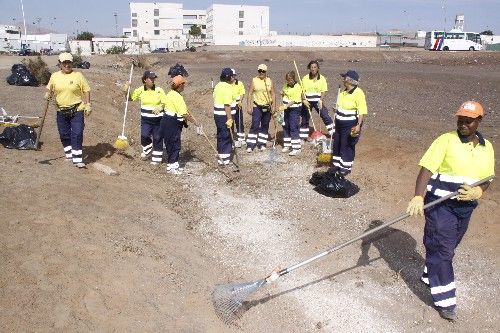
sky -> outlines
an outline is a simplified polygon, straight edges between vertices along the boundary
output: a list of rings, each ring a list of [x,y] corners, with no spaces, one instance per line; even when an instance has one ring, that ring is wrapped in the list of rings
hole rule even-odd
[[[279,33],[296,33],[300,34],[354,32],[382,32],[391,29],[400,29],[404,31],[451,29],[456,14],[465,14],[465,30],[478,32],[489,30],[500,35],[500,0],[367,0],[363,1],[311,0],[221,0],[214,3],[225,4],[265,5],[270,6],[270,29]],[[84,31],[89,31],[95,34],[107,36],[115,35],[115,12],[118,25],[118,33],[121,34],[122,28],[130,26],[130,16],[129,1],[119,0],[23,0],[27,28],[35,32],[40,27],[71,35]],[[22,23],[21,0],[0,0],[0,24]],[[183,1],[161,1],[183,3],[184,9],[206,9],[215,1],[195,0],[185,0]],[[142,0],[137,2],[155,2]]]

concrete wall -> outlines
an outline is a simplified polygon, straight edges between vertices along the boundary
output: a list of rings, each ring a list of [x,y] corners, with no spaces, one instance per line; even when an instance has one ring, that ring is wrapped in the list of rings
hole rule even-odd
[[[219,35],[225,36],[258,35],[269,35],[269,7],[267,6],[224,5],[218,4],[214,4],[207,9],[207,38],[215,40],[219,38]],[[240,17],[240,12],[243,12],[243,17]]]
[[[77,54],[79,49],[80,51],[82,56],[87,56],[91,55],[92,51],[92,45],[91,47],[92,42],[87,40],[71,40],[73,41],[69,41],[70,52],[73,54]]]
[[[218,35],[213,43],[216,45],[229,45],[252,46],[275,46],[290,47],[294,46],[299,47],[376,47],[377,40],[377,36],[368,36],[346,35],[339,36],[317,35],[304,36],[290,35],[263,36],[261,37],[257,35],[249,36],[238,36]]]

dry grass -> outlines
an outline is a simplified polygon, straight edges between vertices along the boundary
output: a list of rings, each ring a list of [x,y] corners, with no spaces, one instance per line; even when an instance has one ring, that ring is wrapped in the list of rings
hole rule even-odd
[[[36,78],[41,85],[46,85],[49,81],[51,75],[50,71],[49,71],[46,63],[42,60],[40,56],[37,56],[35,60],[31,58],[25,59],[22,60],[22,62]]]

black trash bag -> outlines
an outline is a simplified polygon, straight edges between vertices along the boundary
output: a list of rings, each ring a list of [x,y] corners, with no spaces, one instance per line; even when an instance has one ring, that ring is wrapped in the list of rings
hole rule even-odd
[[[35,144],[37,135],[33,127],[28,126],[22,123],[21,125],[9,127],[6,127],[3,132],[0,136],[0,142],[5,148],[12,149],[18,149],[23,150],[32,149],[36,149]]]
[[[321,194],[329,197],[338,198],[348,198],[358,193],[360,189],[357,185],[348,180],[343,176],[337,173],[331,172],[326,172],[322,174],[318,173],[313,174],[311,178],[310,183],[316,186],[314,190]]]
[[[328,171],[317,171],[313,173],[309,181],[310,184],[314,186],[318,186],[322,181],[325,176],[328,172]]]
[[[13,73],[20,72],[30,72],[24,64],[14,64],[11,68],[11,72]]]
[[[89,69],[90,67],[90,63],[87,61],[83,61],[85,62],[76,63],[75,66],[77,68],[85,69]]]
[[[8,84],[12,85],[21,86],[38,86],[39,83],[35,76],[27,69],[25,65],[21,64],[14,64],[11,68],[12,75],[8,76],[6,80]]]
[[[188,77],[189,75],[188,73],[182,64],[176,63],[176,64],[170,67],[168,73],[166,74],[173,78],[174,77],[178,75],[180,75],[184,77]]]

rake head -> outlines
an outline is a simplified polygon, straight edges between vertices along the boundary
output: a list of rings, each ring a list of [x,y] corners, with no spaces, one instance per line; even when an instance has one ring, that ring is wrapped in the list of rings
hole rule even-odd
[[[266,283],[266,279],[261,279],[253,282],[241,283],[233,283],[216,286],[212,294],[212,300],[216,314],[224,323],[228,325],[232,324],[243,315],[246,309],[244,305],[248,297],[258,290],[262,286]]]
[[[275,162],[278,158],[277,150],[273,145],[273,147],[270,152],[269,157],[269,161],[271,162]]]

